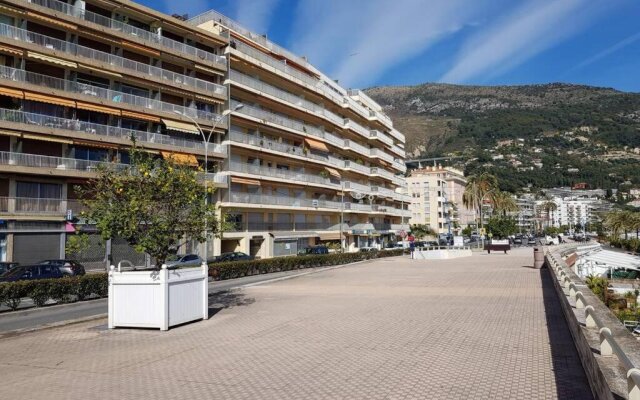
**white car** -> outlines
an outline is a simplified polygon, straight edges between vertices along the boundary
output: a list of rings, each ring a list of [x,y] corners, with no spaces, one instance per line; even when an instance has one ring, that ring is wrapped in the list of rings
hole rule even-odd
[[[198,255],[192,254],[189,254],[181,256],[175,256],[174,259],[166,262],[167,267],[177,268],[184,267],[193,267],[200,266],[203,261]]]

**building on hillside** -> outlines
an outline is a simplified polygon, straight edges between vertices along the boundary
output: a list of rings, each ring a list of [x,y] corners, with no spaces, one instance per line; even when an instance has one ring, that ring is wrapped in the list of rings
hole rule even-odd
[[[413,170],[407,178],[408,195],[412,198],[410,208],[411,214],[411,223],[429,225],[435,233],[458,233],[462,229],[475,221],[474,212],[464,207],[462,198],[466,184],[466,180],[462,171],[453,168],[437,166]]]
[[[0,259],[31,263],[42,259],[64,257],[67,232],[96,230],[76,217],[82,208],[74,187],[83,184],[95,174],[95,166],[105,161],[127,166],[131,135],[148,152],[212,172],[206,177],[219,188],[214,195],[223,212],[236,222],[236,232],[225,233],[222,240],[210,240],[208,254],[239,250],[262,258],[296,253],[297,248],[342,238],[351,251],[392,241],[408,220],[407,196],[398,192],[404,185],[404,138],[378,105],[360,91],[347,91],[299,57],[213,11],[186,22],[127,0],[70,0],[0,0],[0,221]],[[108,244],[114,262],[123,257],[138,263],[141,256],[119,240]],[[85,262],[105,263],[105,252],[92,235],[92,249]],[[209,164],[204,166],[204,148],[199,129],[213,133],[208,153]],[[203,253],[203,246],[193,244],[182,251]]]
[[[215,11],[209,11],[188,21],[194,26],[231,39],[226,51],[230,67],[227,80],[230,91],[230,109],[236,111],[232,113],[229,133],[224,142],[229,150],[228,158],[221,168],[230,178],[229,188],[221,191],[219,201],[224,213],[235,222],[235,232],[226,232],[218,243],[222,252],[241,251],[260,257],[290,255],[307,246],[342,241],[347,250],[354,251],[364,247],[379,247],[396,240],[396,235],[408,226],[407,196],[401,193],[405,184],[405,139],[379,105],[361,91],[345,89],[317,69],[304,58],[294,54]]]
[[[552,226],[556,227],[567,226],[571,229],[575,229],[576,226],[583,228],[587,225],[597,221],[599,217],[594,213],[594,209],[599,205],[600,200],[592,198],[568,197],[553,197],[552,200],[556,205],[555,209],[548,212],[544,209],[544,203],[548,200],[536,200],[536,213],[538,218],[542,221],[544,226]]]
[[[0,210],[0,259],[28,264],[47,259],[64,257],[67,234],[78,228],[89,232],[96,231],[76,218],[82,209],[75,186],[86,184],[100,163],[111,162],[117,167],[125,167],[129,160],[128,152],[134,135],[139,146],[159,157],[171,157],[194,167],[204,167],[204,148],[196,123],[206,130],[215,128],[209,152],[210,168],[228,157],[226,147],[220,143],[229,125],[224,117],[229,93],[224,81],[228,71],[228,61],[224,51],[229,42],[228,37],[205,30],[138,4],[123,0],[102,1],[0,0]],[[123,241],[114,240],[109,244],[114,263],[125,257],[137,264],[144,260],[144,255],[137,254]],[[105,265],[105,248],[98,246],[97,235],[91,235],[92,250],[82,262]],[[206,177],[221,188],[227,185],[227,178],[220,174],[211,174]]]

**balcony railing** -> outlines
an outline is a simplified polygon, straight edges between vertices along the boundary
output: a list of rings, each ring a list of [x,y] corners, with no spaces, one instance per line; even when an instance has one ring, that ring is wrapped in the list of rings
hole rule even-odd
[[[345,127],[354,131],[363,137],[367,139],[370,137],[370,131],[359,124],[349,119],[345,119],[344,122]]]
[[[344,97],[344,104],[348,105],[348,106],[362,117],[368,120],[369,116],[369,110],[350,97]]]
[[[402,172],[406,172],[407,168],[405,164],[404,163],[399,161],[393,160],[392,165],[393,167]]]
[[[78,120],[53,117],[40,114],[28,113],[16,110],[0,109],[0,121],[4,121],[39,126],[47,128],[66,130],[107,137],[111,137],[119,139],[130,139],[134,136],[137,141],[153,144],[157,144],[191,149],[204,150],[204,146],[201,140],[189,140],[156,133],[134,130],[111,126],[91,123]],[[209,152],[225,153],[223,145],[214,143],[209,143]]]
[[[67,201],[61,199],[39,198],[15,197],[0,197],[0,212],[3,212],[13,214],[26,214],[49,215],[58,215],[63,216],[66,212]]]
[[[73,81],[66,80],[13,68],[0,66],[0,77],[8,80],[30,84],[99,98],[107,100],[114,103],[123,103],[147,109],[169,113],[175,116],[176,112],[190,117],[208,121],[215,121],[222,117],[215,113],[199,110],[194,107],[186,107],[144,97],[90,85]],[[218,93],[226,96],[226,87],[218,85]]]
[[[353,190],[365,193],[366,194],[370,194],[371,190],[370,186],[354,182],[348,181],[344,181],[344,186],[345,190]]]
[[[370,133],[370,138],[375,139],[376,139],[387,145],[392,146],[393,144],[393,140],[385,134],[384,133],[377,130],[371,130]]]
[[[381,196],[392,198],[394,197],[395,193],[394,191],[383,187],[377,186],[372,186],[371,188],[371,192],[377,194]]]
[[[345,140],[345,144],[347,144],[348,148],[362,155],[369,157],[371,154],[370,149],[359,144],[351,140],[346,139],[348,140]]]
[[[5,24],[0,24],[0,36],[7,37],[19,41],[34,44],[50,50],[62,52],[77,57],[89,59],[93,61],[118,67],[151,76],[170,84],[194,88],[204,93],[213,92],[215,93],[219,85],[203,80],[176,73],[146,64],[83,46],[39,34]]]
[[[385,161],[392,163],[394,162],[394,158],[390,155],[381,150],[376,148],[371,148],[370,151],[371,157],[376,157]]]
[[[392,128],[389,132],[392,137],[403,143],[405,143],[405,139],[404,135],[394,128]]]
[[[226,57],[214,54],[187,44],[179,42],[143,29],[138,28],[117,20],[85,10],[81,7],[75,6],[56,0],[27,0],[31,3],[57,11],[83,20],[92,23],[118,31],[145,41],[154,46],[161,45],[169,49],[204,60],[226,66],[227,62]]]
[[[401,157],[404,158],[406,157],[406,153],[405,150],[400,148],[400,147],[393,145],[390,147],[390,151],[391,151],[396,154],[396,155]]]
[[[339,183],[332,182],[330,178],[325,178],[319,175],[310,174],[306,173],[267,167],[234,161],[229,161],[229,168],[231,171],[260,176],[271,177],[280,179],[289,180],[305,183],[312,183],[337,187],[340,187]]]
[[[345,167],[346,168],[362,173],[368,175],[370,174],[370,168],[360,164],[359,163],[347,160],[348,161],[344,161]]]
[[[284,117],[278,114],[264,110],[263,109],[245,104],[245,105],[235,113],[242,114],[256,118],[264,122],[268,122],[277,125],[303,133],[315,136],[320,138],[324,138],[324,133],[320,128],[310,125],[305,124],[299,121]],[[239,103],[236,101],[232,101],[231,106],[232,109],[236,107]]]
[[[105,162],[75,159],[31,154],[8,152],[0,151],[0,165],[12,165],[24,167],[41,168],[63,170],[90,171],[95,171],[100,164],[105,164]],[[123,169],[127,167],[127,164],[111,163],[106,163],[118,169]]]
[[[370,173],[371,175],[375,175],[391,180],[393,180],[395,176],[393,174],[386,170],[382,168],[378,167],[374,167],[370,168]]]

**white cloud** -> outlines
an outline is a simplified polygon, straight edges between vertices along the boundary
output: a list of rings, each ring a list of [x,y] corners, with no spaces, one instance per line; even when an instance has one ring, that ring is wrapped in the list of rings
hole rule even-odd
[[[291,38],[292,46],[297,53],[308,56],[312,62],[328,72],[347,86],[364,86],[370,84],[385,71],[420,54],[439,41],[449,37],[464,27],[476,24],[479,16],[490,13],[500,2],[485,0],[470,1],[466,0],[341,0],[301,0],[298,6],[296,20]]]
[[[605,57],[626,47],[640,40],[640,32],[630,36],[608,48],[604,50],[585,60],[573,68],[571,69],[574,70],[585,67],[594,63]]]
[[[585,28],[596,15],[602,5],[590,0],[529,0],[514,11],[499,18],[493,26],[469,38],[462,47],[452,68],[440,80],[444,82],[461,83],[482,77],[493,77],[512,69],[540,53],[556,45]]]
[[[279,0],[235,0],[235,19],[241,24],[250,30],[259,34],[265,34],[267,32],[272,15],[277,5]]]

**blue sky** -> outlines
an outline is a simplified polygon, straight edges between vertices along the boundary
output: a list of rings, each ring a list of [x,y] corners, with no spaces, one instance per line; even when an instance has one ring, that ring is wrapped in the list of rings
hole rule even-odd
[[[145,4],[164,12],[195,15],[212,8],[236,20],[257,33],[266,33],[271,40],[309,58],[314,65],[346,87],[362,88],[381,85],[411,85],[426,82],[438,82],[491,85],[566,82],[611,87],[625,91],[640,92],[640,5],[637,0],[181,0],[141,0]]]

